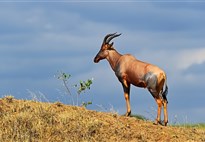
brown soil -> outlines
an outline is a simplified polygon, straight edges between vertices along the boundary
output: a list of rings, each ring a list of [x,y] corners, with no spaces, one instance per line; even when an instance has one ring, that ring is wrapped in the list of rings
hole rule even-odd
[[[58,102],[56,103],[44,103],[32,101],[18,100],[14,99],[11,97],[6,97],[0,100],[0,141],[37,141],[62,142],[73,141],[80,142],[84,141],[89,142],[95,141],[110,142],[116,141],[125,142],[141,142],[152,141],[150,142],[158,141],[167,142],[171,141],[178,142],[178,141],[183,142],[187,141],[200,142],[205,141],[205,128],[191,127],[191,128],[171,126],[166,127],[158,125],[153,125],[153,123],[149,121],[140,120],[132,117],[130,118],[111,113],[107,113],[92,111],[86,109],[82,107],[77,107],[65,105]]]

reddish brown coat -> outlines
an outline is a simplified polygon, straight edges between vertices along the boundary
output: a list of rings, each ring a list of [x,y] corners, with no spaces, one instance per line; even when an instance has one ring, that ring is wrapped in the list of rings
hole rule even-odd
[[[105,36],[102,46],[100,50],[94,59],[94,62],[97,63],[101,60],[103,59],[107,59],[110,64],[111,67],[115,73],[115,74],[123,86],[125,99],[126,101],[127,111],[126,116],[129,116],[131,114],[130,99],[130,85],[132,84],[138,87],[140,87],[147,88],[154,98],[155,99],[158,106],[157,116],[155,124],[161,123],[161,108],[163,105],[164,109],[164,125],[166,126],[168,122],[167,104],[168,102],[166,96],[168,89],[167,85],[166,84],[166,75],[164,71],[158,67],[154,65],[137,60],[135,57],[129,54],[122,55],[117,52],[113,47],[113,43],[109,43],[112,39],[122,34],[118,34],[114,33],[115,34],[109,34]]]

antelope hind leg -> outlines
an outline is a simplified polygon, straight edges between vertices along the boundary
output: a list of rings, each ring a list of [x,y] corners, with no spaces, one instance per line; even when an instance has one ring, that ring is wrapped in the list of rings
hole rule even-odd
[[[166,99],[163,103],[164,111],[164,126],[167,126],[168,121],[168,117],[167,106],[167,102]]]
[[[157,117],[154,123],[156,125],[161,124],[162,126],[161,118],[161,114],[162,100],[159,98],[155,98],[156,101],[158,106],[157,115]]]

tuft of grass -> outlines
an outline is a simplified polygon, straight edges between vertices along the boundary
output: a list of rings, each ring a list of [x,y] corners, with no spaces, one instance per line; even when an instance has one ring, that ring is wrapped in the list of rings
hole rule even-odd
[[[15,97],[11,95],[7,95],[2,99],[5,99],[8,103],[12,103],[14,98]]]
[[[133,117],[137,119],[144,120],[144,121],[149,119],[147,119],[147,118],[142,115],[136,114],[131,114],[131,117]]]
[[[179,127],[192,128],[198,128],[205,129],[205,123],[199,123],[195,124],[187,123],[186,124],[182,124],[172,125],[175,127]]]
[[[54,104],[59,107],[62,107],[64,105],[60,102],[55,102]]]

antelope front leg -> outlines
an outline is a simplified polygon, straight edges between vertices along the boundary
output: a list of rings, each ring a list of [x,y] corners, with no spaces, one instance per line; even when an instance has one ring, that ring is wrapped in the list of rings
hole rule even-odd
[[[126,107],[127,109],[126,116],[130,116],[131,114],[130,100],[130,84],[129,84],[125,81],[122,82],[124,92],[124,96],[126,101]]]
[[[130,116],[131,114],[130,100],[130,97],[128,93],[124,93],[124,95],[126,102],[126,107],[127,109],[126,116]]]

